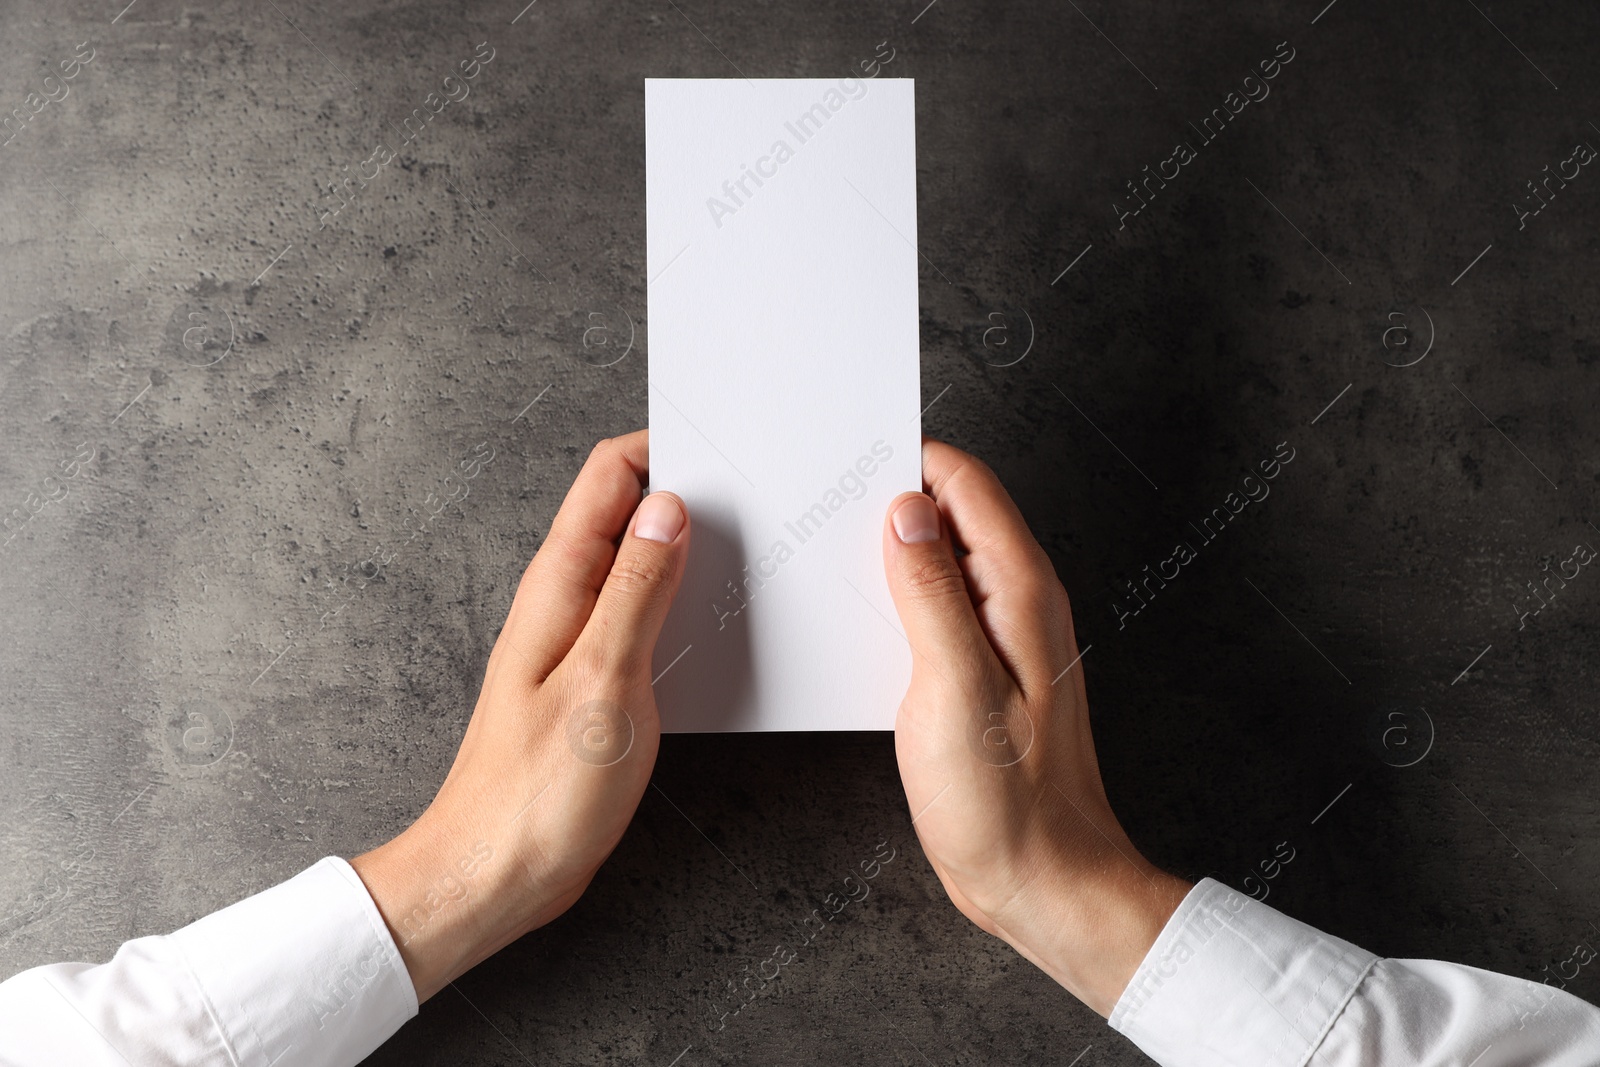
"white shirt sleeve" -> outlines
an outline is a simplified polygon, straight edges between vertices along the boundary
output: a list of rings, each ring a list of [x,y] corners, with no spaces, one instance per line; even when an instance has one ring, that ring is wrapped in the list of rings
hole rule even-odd
[[[1495,1067],[1593,1067],[1600,1062],[1600,1009],[1557,988],[1470,967],[1429,960],[1387,960],[1291,918],[1212,879],[1203,879],[1186,897],[1152,946],[1114,1009],[1108,1022],[1164,1067]]]
[[[13,1067],[66,1064],[114,1067],[153,1064],[216,1065],[223,1067],[353,1067],[418,1012],[415,989],[385,923],[357,874],[342,858],[328,857],[287,881],[205,917],[169,935],[143,937],[123,944],[110,962],[100,965],[68,963],[37,967],[0,983],[0,1066]]]

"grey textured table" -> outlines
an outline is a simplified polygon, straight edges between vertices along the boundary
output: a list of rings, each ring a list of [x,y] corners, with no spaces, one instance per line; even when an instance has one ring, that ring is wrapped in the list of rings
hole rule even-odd
[[[171,929],[333,853],[351,855],[395,832],[423,807],[448,766],[513,588],[592,442],[647,418],[642,85],[645,76],[841,77],[862,67],[917,79],[925,429],[989,459],[1010,487],[1073,597],[1105,780],[1130,833],[1155,860],[1190,878],[1210,874],[1386,956],[1437,956],[1540,979],[1600,924],[1594,647],[1600,576],[1568,559],[1595,531],[1600,179],[1573,146],[1600,143],[1593,4],[1344,1],[1254,5],[706,3],[237,4],[25,0],[0,9],[0,106],[11,111],[0,152],[0,489],[6,525],[0,559],[0,975],[59,958],[104,959],[127,937]],[[375,1062],[411,1063],[1139,1063],[1138,1050],[947,904],[911,833],[888,736],[669,736],[633,828],[580,905],[431,1001]],[[717,1000],[884,838],[899,852],[872,886],[762,998],[714,1032]],[[1262,500],[1239,504],[1243,476],[1282,446],[1294,453]],[[442,79],[478,54],[466,97]],[[1569,988],[1595,1000],[1592,969]],[[392,161],[372,153],[410,134]]]

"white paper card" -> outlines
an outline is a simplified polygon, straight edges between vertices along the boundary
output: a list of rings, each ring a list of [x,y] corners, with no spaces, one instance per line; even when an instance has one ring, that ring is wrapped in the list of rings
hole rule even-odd
[[[880,538],[887,505],[900,492],[921,488],[917,228],[913,82],[909,79],[645,80],[651,485],[681,495],[693,522],[689,564],[655,655],[656,697],[667,732],[890,730],[910,677],[910,654],[884,578]]]

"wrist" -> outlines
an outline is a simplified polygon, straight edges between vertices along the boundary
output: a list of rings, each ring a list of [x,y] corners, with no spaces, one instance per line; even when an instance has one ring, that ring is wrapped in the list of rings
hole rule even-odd
[[[1004,940],[1074,996],[1108,1019],[1128,984],[1192,884],[1161,871],[1135,854],[1120,855],[1087,871],[1082,865],[1042,864],[993,922]]]
[[[429,812],[396,838],[350,861],[382,916],[410,974],[420,1004],[458,976],[529,930],[526,882],[502,843],[440,824]]]

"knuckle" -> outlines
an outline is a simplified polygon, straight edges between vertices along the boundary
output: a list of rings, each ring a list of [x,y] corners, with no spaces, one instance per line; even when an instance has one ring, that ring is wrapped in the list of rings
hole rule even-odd
[[[666,584],[671,575],[673,567],[667,553],[642,550],[637,550],[619,555],[612,568],[608,582],[614,585],[617,590],[631,597],[655,597]]]
[[[593,466],[602,465],[610,461],[617,448],[617,442],[615,438],[606,437],[600,440],[593,446],[586,461],[586,466]]]
[[[1059,590],[1063,596],[1065,592],[1052,560],[1047,552],[1034,540],[1030,538],[1020,544],[1019,561],[1021,565],[1021,572],[1032,586],[1052,594]]]
[[[907,592],[914,597],[923,600],[940,600],[966,595],[966,582],[958,564],[954,560],[941,555],[925,557],[908,561],[903,566],[901,577]]]
[[[1028,608],[1031,612],[1031,617],[1039,620],[1047,629],[1060,631],[1070,626],[1070,607],[1065,592],[1059,583],[1051,583],[1034,589]]]
[[[538,574],[540,568],[539,553],[536,552],[534,556],[528,560],[517,582],[516,594],[520,596],[524,590],[530,589],[536,583]]]
[[[954,448],[958,461],[954,466],[951,472],[951,478],[963,477],[985,479],[995,477],[993,471],[986,462],[977,456]]]
[[[532,602],[538,598],[538,588],[550,564],[550,559],[542,548],[526,565],[517,583],[513,597],[513,604],[519,601]]]
[[[1052,579],[1045,583],[1048,591],[1048,598],[1051,609],[1070,622],[1071,614],[1071,604],[1070,597],[1061,581],[1052,575]]]
[[[1024,619],[1028,620],[1028,633],[1051,645],[1059,645],[1070,639],[1073,633],[1071,616],[1064,594],[1060,593],[1058,589],[1038,591],[1031,600],[1024,602],[1022,609]]]
[[[991,466],[984,459],[969,453],[964,453],[964,465],[969,469],[973,476],[988,480],[997,478]]]

